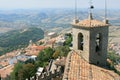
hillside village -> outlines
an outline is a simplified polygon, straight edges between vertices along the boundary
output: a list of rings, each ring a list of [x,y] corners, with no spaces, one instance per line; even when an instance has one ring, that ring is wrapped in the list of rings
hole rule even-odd
[[[48,47],[54,48],[59,46],[63,46],[63,45],[65,41],[67,36],[64,35],[66,34],[58,35],[57,37],[57,34],[53,32],[49,32],[51,33],[48,33],[46,37],[43,39],[38,41],[37,43],[40,43],[40,45],[33,43],[31,39],[29,42],[29,43],[28,47],[19,49],[5,54],[5,55],[0,56],[0,71],[1,79],[4,80],[9,80],[10,76],[10,74],[13,70],[14,66],[17,62],[21,62],[23,63],[29,59],[37,60],[36,59],[37,55],[38,57],[39,52]],[[52,73],[54,73],[54,69],[55,70],[59,68],[58,73],[56,72],[58,75],[57,75],[52,74],[55,76],[59,76],[63,75],[63,72],[61,73],[60,67],[56,68],[58,67],[55,65],[65,66],[66,58],[63,57],[63,58],[55,60],[49,63],[49,65],[51,64],[53,65],[49,68],[52,68],[48,71],[52,71]],[[116,49],[116,45],[115,47],[114,44],[110,44],[109,49],[111,50],[112,48],[112,50]],[[38,71],[40,70],[41,72],[36,72],[37,75],[38,73],[40,77],[40,74],[42,74],[43,69],[41,66],[38,70]],[[118,65],[115,67],[119,70],[120,70],[120,66]],[[44,79],[37,79],[40,80],[48,80],[46,79],[42,78]],[[53,77],[52,75],[49,76]],[[71,31],[68,32],[71,33]],[[70,49],[72,49],[71,46]],[[30,79],[32,80],[32,78]],[[56,64],[53,64],[54,63]],[[72,74],[71,75],[72,77]]]
[[[32,40],[29,41],[29,45],[27,47],[12,51],[0,56],[0,80],[12,80],[10,79],[17,80],[15,79],[22,80],[120,80],[120,61],[116,59],[116,55],[119,60],[120,52],[120,43],[111,42],[108,42],[108,38],[110,37],[109,41],[110,39],[111,41],[111,36],[112,35],[108,36],[109,32],[109,26],[110,26],[107,19],[104,20],[106,21],[100,21],[93,18],[92,13],[93,12],[90,12],[87,19],[81,20],[76,19],[71,23],[72,27],[71,31],[59,34],[55,32],[46,33],[44,39],[42,39],[34,43],[33,42]],[[95,8],[92,6],[90,6],[90,9]],[[23,72],[27,74],[18,74],[21,73]],[[36,69],[32,70],[33,66]],[[16,67],[16,63],[17,65],[18,63],[17,68]],[[19,72],[16,71],[19,69]],[[12,77],[11,79],[11,75],[13,75]],[[28,73],[31,72],[30,74]]]
[[[65,41],[65,35],[61,35],[57,36],[56,33],[49,33],[47,37],[44,38],[46,39],[43,39],[37,42],[38,43],[42,42],[44,44],[38,45],[32,42],[32,40],[29,41],[29,43],[28,47],[19,49],[5,54],[5,55],[0,56],[0,71],[1,79],[4,80],[8,79],[9,80],[8,78],[10,77],[10,74],[13,70],[14,66],[17,62],[21,62],[23,63],[29,59],[37,60],[36,59],[37,55],[38,57],[39,52],[46,48],[50,47],[53,48],[59,46],[63,46],[63,44]]]

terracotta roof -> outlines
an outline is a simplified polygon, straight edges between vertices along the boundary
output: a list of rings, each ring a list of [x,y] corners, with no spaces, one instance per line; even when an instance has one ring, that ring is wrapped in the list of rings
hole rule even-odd
[[[32,55],[36,55],[37,56],[39,52],[46,48],[45,46],[40,46],[32,45],[34,46],[30,46],[27,50],[26,48],[26,55],[31,56]]]
[[[46,46],[36,46],[34,47],[36,50],[40,50],[40,51],[46,48],[44,47]]]
[[[120,76],[119,76],[115,73],[114,72],[100,67],[90,64],[83,59],[76,53],[75,52],[70,55],[72,56],[69,56],[69,60],[67,57],[68,61],[66,61],[66,66],[65,68],[63,80],[120,80]]]
[[[72,23],[73,26],[84,27],[90,28],[93,27],[106,27],[110,25],[106,24],[103,22],[97,20],[91,19],[86,19],[81,21],[77,23],[72,22],[74,23]]]
[[[38,49],[37,51],[35,50],[28,50],[30,51],[26,51],[25,55],[30,56],[35,55],[36,57],[39,53]]]
[[[54,44],[55,42],[55,40],[50,40],[46,43],[49,44]]]
[[[8,60],[4,60],[0,62],[0,65],[3,67],[8,66],[6,65],[10,65],[9,64]]]
[[[17,60],[24,62],[28,59],[26,58],[21,58]]]
[[[7,75],[11,75],[10,74],[13,70],[14,65],[10,65],[1,69],[0,70],[0,74],[2,79],[7,77]]]

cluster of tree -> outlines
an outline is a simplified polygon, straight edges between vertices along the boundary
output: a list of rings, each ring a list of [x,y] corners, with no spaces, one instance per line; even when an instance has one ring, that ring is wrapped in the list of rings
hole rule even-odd
[[[31,41],[36,42],[38,40],[43,38],[44,36],[44,31],[42,29],[38,28],[27,28],[29,29],[19,30],[14,30],[6,33],[0,36],[0,54],[1,54],[11,51],[16,50],[16,49],[25,47],[29,44],[29,40],[33,40]]]
[[[34,76],[37,70],[36,71],[36,66],[34,64],[30,63],[26,64],[18,63],[14,66],[14,69],[12,73],[11,72],[10,80],[26,80],[26,79],[30,80],[30,77]]]
[[[52,56],[55,60],[56,58],[64,56],[65,58],[67,56],[70,50],[68,46],[60,46],[56,48],[54,54]]]
[[[66,41],[64,43],[65,46],[72,46],[72,43],[71,43],[73,39],[72,38],[72,34],[68,33],[69,34],[65,34],[66,38]]]
[[[11,80],[23,80],[27,79],[30,80],[30,77],[34,76],[38,68],[39,67],[43,67],[47,66],[49,62],[51,59],[55,59],[59,57],[59,56],[63,57],[61,56],[67,56],[67,55],[70,50],[68,46],[60,46],[58,47],[54,49],[53,49],[49,47],[39,52],[39,55],[37,56],[37,60],[35,61],[31,59],[28,60],[24,63],[17,63],[15,66],[13,71],[10,76],[11,76]]]
[[[40,52],[39,51],[39,55],[37,57],[36,65],[38,66],[45,67],[49,62],[51,58],[52,60],[52,54],[53,56],[54,50],[53,49],[49,47],[50,48],[47,48],[43,50]]]
[[[114,53],[116,52],[112,51],[109,51],[107,57],[108,55],[108,58],[113,62],[111,63],[116,64],[120,63],[120,56]]]
[[[51,59],[55,59],[59,57],[64,57],[62,56],[66,57],[70,50],[68,46],[60,46],[54,49],[50,48],[47,48],[40,52],[37,58],[36,65],[43,67],[45,67],[47,64],[48,66],[48,64]]]
[[[109,51],[107,57],[108,55],[108,60],[109,58],[112,62],[107,64],[108,68],[112,70],[118,74],[119,76],[120,74],[120,72],[115,68],[115,64],[116,65],[120,63],[120,56],[114,53],[116,52],[113,51]]]

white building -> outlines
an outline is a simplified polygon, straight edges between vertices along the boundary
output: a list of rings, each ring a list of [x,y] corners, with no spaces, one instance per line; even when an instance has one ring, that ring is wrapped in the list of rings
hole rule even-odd
[[[56,37],[58,35],[54,32],[49,32],[51,33],[47,33],[49,34],[47,35],[49,39]]]
[[[39,76],[41,75],[44,69],[43,67],[39,67],[37,71],[36,75]]]

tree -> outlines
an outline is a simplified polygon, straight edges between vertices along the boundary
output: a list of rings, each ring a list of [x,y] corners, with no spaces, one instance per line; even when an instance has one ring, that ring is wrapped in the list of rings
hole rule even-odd
[[[55,59],[60,56],[62,56],[66,57],[70,50],[68,46],[60,46],[55,49],[55,54],[54,52],[53,56]]]
[[[64,43],[65,46],[71,46],[72,39],[72,35],[69,33],[70,34],[66,34],[67,38],[65,42]]]
[[[120,61],[120,56],[116,54],[115,53],[114,51],[110,51],[109,50],[108,55],[107,57],[113,62],[111,63],[107,63],[108,68],[112,70],[118,74],[119,76],[120,74],[120,72],[115,68],[115,64],[116,66]]]
[[[44,31],[42,29],[38,28],[26,28],[26,31],[22,30],[24,29],[18,30],[13,30],[9,32],[5,33],[4,34],[0,36],[0,54],[1,54],[15,50],[26,47],[27,45],[28,47],[29,41],[29,40],[33,40],[31,41],[35,42],[45,37],[42,35],[44,35]]]
[[[53,49],[49,47],[49,48],[44,49],[44,53],[46,57],[46,61],[47,60],[51,59],[54,52],[54,50]]]
[[[114,51],[110,51],[107,56],[108,56],[108,57],[114,64],[118,64],[118,63],[120,60],[120,56],[116,54],[115,53]]]
[[[13,72],[10,74],[10,79],[13,80],[19,80],[18,77],[18,71],[22,68],[22,64],[20,63],[16,63],[18,64],[15,64]]]
[[[37,60],[36,64],[39,65],[42,67],[46,66],[51,58],[52,58],[52,56],[54,52],[54,50],[53,49],[49,47],[50,48],[47,48],[45,49],[40,52],[37,58]],[[38,64],[38,63],[39,63],[40,64]]]
[[[30,80],[30,77],[34,76],[37,70],[36,69],[34,65],[30,63],[26,64],[23,64],[23,68],[19,70],[18,74],[19,72],[18,76],[19,80],[23,80],[27,79]]]
[[[37,60],[40,61],[44,61],[45,60],[44,57],[45,59],[44,51],[41,51],[38,55]]]
[[[54,59],[58,58],[60,52],[58,51],[60,50],[55,50],[54,54],[53,55],[53,56]]]
[[[35,64],[35,60],[34,60],[30,58],[31,59],[26,60],[25,63],[26,64],[30,63]]]

